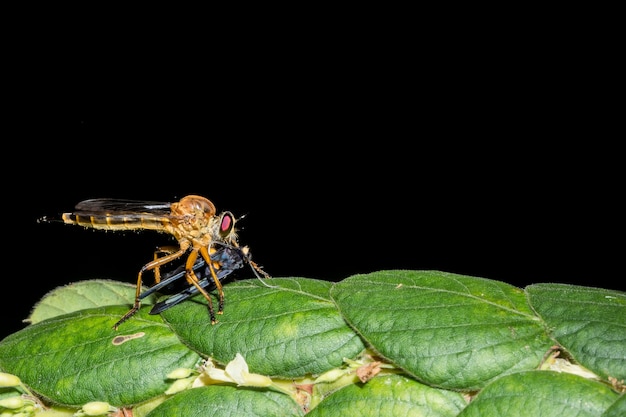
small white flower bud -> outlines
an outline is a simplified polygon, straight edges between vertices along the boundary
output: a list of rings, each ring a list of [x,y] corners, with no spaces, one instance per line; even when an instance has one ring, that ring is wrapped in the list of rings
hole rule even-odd
[[[0,372],[0,387],[10,387],[17,386],[21,385],[21,380],[17,376],[7,373]]]
[[[167,377],[169,379],[179,379],[186,378],[191,375],[194,371],[193,369],[185,368],[177,368],[168,374]]]
[[[84,415],[91,416],[100,416],[105,414],[114,409],[112,408],[108,402],[93,401],[86,404],[82,406],[82,410]]]
[[[2,407],[10,409],[17,409],[23,407],[25,403],[23,398],[19,395],[15,395],[17,396],[9,397],[0,400],[0,407]]]
[[[185,379],[179,379],[175,380],[172,384],[165,392],[166,395],[170,395],[183,391],[189,387],[190,387],[192,383],[195,378],[189,378]]]

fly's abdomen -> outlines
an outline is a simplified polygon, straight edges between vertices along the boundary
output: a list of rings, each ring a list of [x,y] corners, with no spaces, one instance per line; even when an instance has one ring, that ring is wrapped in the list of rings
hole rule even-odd
[[[143,216],[133,215],[123,215],[119,214],[111,215],[104,214],[100,215],[83,215],[75,213],[64,213],[62,216],[63,221],[67,224],[79,225],[84,227],[98,229],[115,231],[118,230],[135,230],[144,229],[162,231],[168,231],[169,225],[169,219],[162,217],[158,217],[147,215]]]

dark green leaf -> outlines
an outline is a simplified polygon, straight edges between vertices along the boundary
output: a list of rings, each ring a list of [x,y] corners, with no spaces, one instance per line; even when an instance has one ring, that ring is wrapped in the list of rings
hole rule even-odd
[[[449,417],[456,416],[465,407],[466,403],[461,394],[455,392],[432,388],[400,375],[377,376],[364,384],[350,385],[332,394],[321,402],[307,414],[307,417],[329,417],[340,416],[363,417],[397,417],[418,416]]]
[[[526,288],[530,303],[552,331],[553,337],[582,365],[603,378],[614,377],[618,380],[626,380],[626,293],[618,291],[589,287],[560,284],[534,284]]]
[[[573,374],[559,373],[552,371],[526,371],[515,374],[504,376],[485,387],[467,407],[460,413],[458,417],[488,416],[511,417],[563,417],[567,416],[586,417],[600,417],[603,412],[617,400],[618,395],[605,385],[597,381],[589,380]]]
[[[553,343],[547,335],[541,322],[528,307],[524,291],[503,282],[436,271],[414,271],[392,270],[352,276],[338,283],[331,289],[331,293],[345,319],[381,354],[413,376],[431,385],[452,389],[476,390],[495,378],[507,373],[536,368]]]
[[[271,376],[298,377],[308,374],[317,374],[342,365],[344,357],[353,358],[364,349],[363,342],[343,320],[328,294],[331,283],[318,280],[302,278],[274,278],[265,282],[275,287],[269,288],[257,279],[234,282],[225,286],[225,311],[215,326],[210,324],[206,303],[202,296],[185,302],[162,313],[166,321],[185,343],[193,349],[224,364],[234,359],[237,353],[241,353],[249,366],[250,372]]]
[[[305,415],[300,407],[288,396],[272,391],[258,391],[250,389],[215,385],[204,387],[196,388],[181,392],[162,403],[149,413],[146,417],[170,417],[174,416],[195,417],[299,417]]]
[[[78,406],[91,401],[105,401],[117,406],[134,404],[162,394],[172,381],[166,381],[166,375],[174,369],[181,367],[193,368],[199,360],[199,356],[181,343],[159,316],[149,316],[143,308],[133,317],[121,325],[117,332],[111,327],[129,308],[121,305],[83,310],[54,318],[27,327],[9,336],[0,342],[0,368],[17,376],[37,393],[57,403],[73,406]]]

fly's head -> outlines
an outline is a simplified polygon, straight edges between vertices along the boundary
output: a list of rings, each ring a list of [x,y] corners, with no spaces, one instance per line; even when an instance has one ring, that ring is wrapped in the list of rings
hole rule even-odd
[[[226,211],[217,217],[217,225],[218,227],[216,235],[216,240],[226,244],[234,246],[238,246],[237,239],[237,235],[235,226],[236,220],[231,212]]]

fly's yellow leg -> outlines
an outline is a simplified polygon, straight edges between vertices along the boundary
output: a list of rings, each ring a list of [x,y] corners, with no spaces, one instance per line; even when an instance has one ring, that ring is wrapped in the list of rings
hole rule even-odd
[[[136,289],[136,295],[133,307],[112,327],[117,330],[120,325],[134,315],[140,309],[140,299],[139,297],[141,293],[142,283],[142,276],[143,272],[157,268],[181,257],[186,251],[180,248],[178,251],[154,260],[148,263],[142,267],[138,274],[138,277]]]

